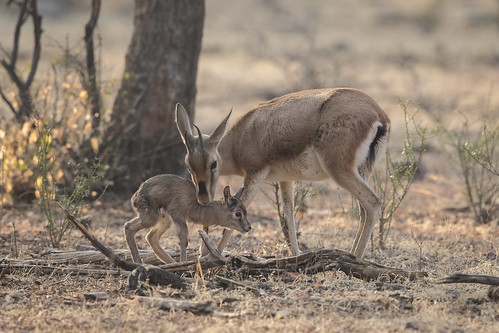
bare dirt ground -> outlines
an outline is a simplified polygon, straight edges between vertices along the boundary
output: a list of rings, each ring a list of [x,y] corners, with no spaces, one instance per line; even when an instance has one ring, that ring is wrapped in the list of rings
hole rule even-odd
[[[476,224],[466,206],[464,187],[455,164],[434,136],[430,135],[430,148],[424,158],[427,171],[423,179],[416,182],[395,216],[385,249],[369,247],[365,258],[380,264],[403,269],[427,271],[430,276],[422,281],[389,283],[382,281],[365,282],[336,271],[309,276],[299,273],[247,278],[261,288],[260,296],[241,288],[204,288],[200,278],[184,291],[161,287],[151,287],[151,295],[193,301],[214,301],[214,313],[205,316],[182,311],[164,311],[142,304],[128,289],[125,275],[90,277],[86,275],[46,274],[27,269],[11,274],[0,273],[0,331],[163,331],[252,332],[285,330],[291,332],[388,332],[411,331],[434,332],[499,332],[499,304],[487,296],[488,287],[481,285],[442,285],[435,282],[454,273],[481,274],[499,276],[499,228],[496,219],[487,224]],[[258,102],[295,90],[322,87],[348,86],[362,89],[375,98],[393,120],[390,152],[400,155],[403,132],[403,114],[398,101],[410,99],[409,106],[429,128],[435,128],[438,121],[448,128],[461,127],[465,114],[473,125],[479,127],[484,116],[490,124],[497,124],[499,111],[499,2],[490,0],[364,1],[236,1],[208,0],[203,45],[199,66],[196,123],[208,133],[234,105],[236,118]],[[336,185],[326,181],[324,193],[310,202],[299,228],[302,249],[333,248],[349,250],[356,232],[357,220],[344,212],[349,206],[346,193],[341,192],[341,205]],[[41,259],[49,248],[43,215],[38,207],[24,206],[0,210],[0,258]],[[109,82],[120,77],[127,45],[133,26],[132,3],[105,0],[99,24],[102,38],[103,79]],[[250,219],[254,227],[248,235],[234,234],[228,248],[228,252],[283,256],[287,251],[273,205],[261,194],[250,208]],[[128,202],[108,194],[86,212],[94,217],[90,227],[104,244],[116,249],[125,248],[121,225],[134,216]],[[58,55],[53,40],[78,39],[88,15],[88,8],[81,5],[64,9],[46,0],[44,56],[51,59]],[[1,8],[0,28],[10,32],[0,37],[2,45],[10,45],[13,17]],[[72,231],[63,243],[64,250],[74,250],[77,244],[89,244],[77,231]],[[177,238],[171,230],[161,242],[165,248],[178,249]],[[196,248],[199,242],[195,226],[190,226],[190,248]],[[107,300],[91,300],[84,296],[91,292],[107,292]],[[234,188],[241,184],[241,178],[221,178],[220,185],[230,184]],[[143,234],[139,234],[139,248],[148,249]],[[223,271],[204,271],[205,280]],[[211,233],[218,238],[220,229]],[[374,245],[378,236],[375,230]]]

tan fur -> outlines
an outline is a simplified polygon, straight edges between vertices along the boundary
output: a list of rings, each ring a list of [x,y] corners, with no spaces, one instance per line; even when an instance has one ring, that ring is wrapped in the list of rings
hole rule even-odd
[[[373,99],[361,91],[351,88],[309,90],[293,93],[262,103],[241,117],[218,143],[218,149],[201,149],[203,158],[217,160],[219,167],[217,171],[220,175],[240,175],[245,177],[242,200],[247,206],[252,201],[262,181],[267,180],[283,182],[286,191],[281,191],[289,234],[290,246],[294,255],[299,254],[292,208],[294,204],[292,198],[294,180],[319,180],[331,177],[341,186],[358,198],[363,210],[360,227],[356,237],[352,252],[361,258],[378,217],[381,201],[364,180],[370,170],[368,156],[372,142],[380,129],[382,134],[374,148],[377,158],[386,146],[391,121]],[[193,181],[206,177],[207,170],[197,170],[193,173],[190,167]],[[199,158],[188,153],[185,160],[188,165],[195,164]]]
[[[140,229],[151,228],[150,232],[146,235],[146,239],[158,258],[166,263],[174,263],[174,259],[160,247],[159,240],[162,234],[174,223],[180,242],[180,261],[186,261],[187,238],[188,234],[187,230],[186,219],[204,226],[218,225],[242,232],[247,232],[252,228],[247,218],[247,211],[239,198],[241,191],[232,198],[228,185],[224,190],[224,198],[222,202],[216,201],[204,206],[196,201],[195,188],[191,181],[174,175],[158,175],[145,181],[132,197],[131,202],[133,208],[137,213],[137,217],[124,224],[124,231],[127,243],[130,249],[134,262],[141,262],[134,236]]]

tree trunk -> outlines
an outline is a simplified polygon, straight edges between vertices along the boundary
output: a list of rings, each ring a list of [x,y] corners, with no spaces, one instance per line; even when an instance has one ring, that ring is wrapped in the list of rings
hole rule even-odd
[[[200,52],[205,9],[204,0],[163,0],[159,1],[135,0],[135,8],[134,31],[126,59],[126,66],[121,86],[113,108],[110,125],[104,136],[101,152],[115,174],[115,184],[116,188],[128,192],[135,191],[141,182],[154,175],[162,173],[185,174],[184,158],[185,152],[174,121],[175,103],[182,103],[190,112],[189,116],[193,119],[196,88],[197,65]]]

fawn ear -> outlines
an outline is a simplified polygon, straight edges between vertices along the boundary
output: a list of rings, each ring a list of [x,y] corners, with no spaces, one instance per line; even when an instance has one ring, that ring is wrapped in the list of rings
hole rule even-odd
[[[244,190],[244,187],[241,187],[237,192],[234,197],[238,199],[240,199],[241,196]]]
[[[223,193],[224,193],[223,203],[228,205],[229,204],[229,200],[231,197],[230,191],[230,187],[227,185],[224,189]]]
[[[233,109],[231,109],[231,110],[227,116],[217,127],[210,136],[210,142],[211,142],[217,146],[218,146],[218,144],[225,134],[227,130],[228,124],[229,119],[232,113]]]

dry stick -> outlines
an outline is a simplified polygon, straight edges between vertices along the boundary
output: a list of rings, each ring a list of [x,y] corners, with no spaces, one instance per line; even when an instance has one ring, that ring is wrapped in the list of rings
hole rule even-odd
[[[257,288],[251,286],[242,282],[227,278],[219,275],[215,275],[216,280],[225,285],[231,285],[239,287],[242,287],[252,292],[257,296],[261,296],[262,292]]]
[[[495,286],[499,286],[499,277],[480,275],[456,274],[450,276],[449,276],[438,282],[439,284],[458,283],[473,283],[491,285]]]
[[[62,264],[66,263],[77,264],[84,264],[91,263],[95,264],[100,263],[107,262],[108,258],[99,251],[95,249],[92,245],[88,245],[91,250],[61,251],[53,251],[43,254],[42,257],[52,263]],[[160,265],[164,263],[159,260],[153,252],[149,250],[139,250],[143,263],[146,264]],[[123,259],[131,256],[130,251],[123,249],[114,249],[113,252],[118,256]],[[187,257],[193,259],[198,256],[193,253],[189,253]],[[176,256],[173,252],[172,256]]]
[[[117,276],[121,274],[121,272],[117,270],[97,269],[90,269],[70,267],[58,267],[52,266],[31,264],[17,263],[9,263],[3,264],[3,262],[0,266],[0,272],[8,274],[18,271],[29,272],[34,271],[38,271],[45,274],[59,273],[60,274],[83,275],[87,275],[91,276],[100,277],[110,275]]]
[[[216,245],[212,242],[207,233],[203,230],[198,230],[198,232],[206,248],[209,252],[209,255],[206,256],[200,259],[205,263],[213,262],[216,263],[220,264],[224,264],[228,261],[227,260],[226,258],[222,256],[221,252],[218,249]]]
[[[98,241],[94,235],[85,227],[73,216],[59,203],[60,207],[64,212],[69,221],[71,221],[85,236],[89,240],[93,246],[101,252],[107,257],[108,257],[113,264],[125,270],[131,271],[135,269],[141,265],[123,260],[116,255],[112,250],[108,248]]]
[[[314,274],[327,271],[338,270],[357,278],[367,280],[374,280],[381,277],[386,277],[392,280],[403,277],[411,280],[415,280],[427,276],[427,272],[413,272],[405,270],[392,268],[373,263],[366,260],[356,258],[355,256],[347,252],[335,249],[323,249],[313,252],[305,253],[299,256],[287,257],[279,259],[273,258],[267,259],[245,256],[234,256],[231,261],[233,267],[245,270],[251,274],[260,274],[267,275],[278,272],[301,271],[306,274]]]

